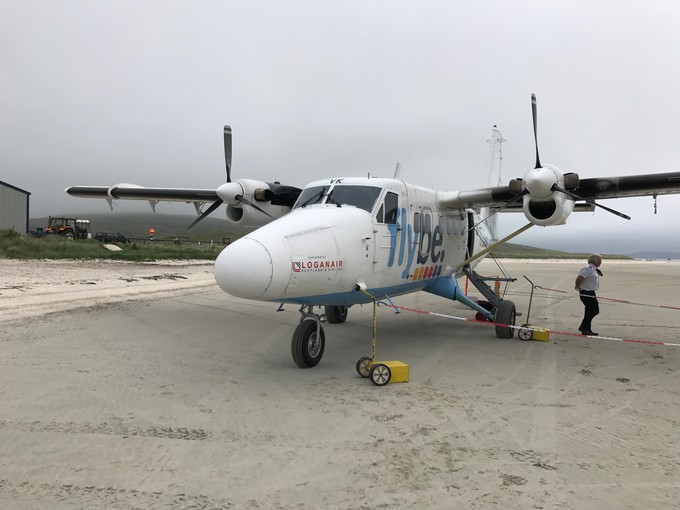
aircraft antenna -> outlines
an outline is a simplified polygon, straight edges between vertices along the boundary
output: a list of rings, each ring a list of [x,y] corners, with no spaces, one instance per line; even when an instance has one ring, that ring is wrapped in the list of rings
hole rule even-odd
[[[398,162],[397,161],[394,173],[394,177],[392,177],[396,180],[399,179],[400,172],[401,168],[401,164]]]

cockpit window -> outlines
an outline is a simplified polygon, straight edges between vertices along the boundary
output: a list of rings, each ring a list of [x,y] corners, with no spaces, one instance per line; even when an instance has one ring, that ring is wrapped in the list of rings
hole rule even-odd
[[[384,202],[380,204],[380,208],[376,214],[376,223],[392,224],[396,224],[398,215],[398,194],[391,192],[387,192],[384,199]]]
[[[330,189],[330,186],[323,186],[308,188],[304,189],[293,208],[303,207],[313,204],[322,203],[326,203],[342,205],[353,205],[370,213],[382,188],[369,186],[337,185]]]
[[[321,203],[324,196],[329,188],[329,186],[320,186],[318,187],[313,187],[304,189],[298,198],[293,208],[304,207],[312,204]]]
[[[385,197],[385,224],[397,224],[398,208],[398,196],[396,193],[388,192]]]

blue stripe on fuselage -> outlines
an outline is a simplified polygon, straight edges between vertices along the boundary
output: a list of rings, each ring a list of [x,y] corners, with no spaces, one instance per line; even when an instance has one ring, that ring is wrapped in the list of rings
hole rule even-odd
[[[280,303],[288,303],[304,305],[348,305],[363,304],[371,302],[370,298],[363,293],[355,290],[350,291],[312,296],[304,296],[292,298],[274,299],[269,301]],[[423,290],[427,285],[432,283],[432,280],[419,280],[421,281],[410,282],[398,285],[386,287],[371,288],[367,289],[368,293],[378,299],[382,299],[386,296],[395,296],[412,292]]]

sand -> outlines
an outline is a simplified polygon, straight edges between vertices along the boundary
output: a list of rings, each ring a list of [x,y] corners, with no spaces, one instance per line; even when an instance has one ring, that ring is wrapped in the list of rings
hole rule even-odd
[[[193,289],[216,287],[212,270],[212,263],[203,261],[168,261],[157,263],[138,263],[103,260],[86,261],[68,260],[22,260],[0,259],[0,322],[9,320],[50,314],[67,310],[133,300],[153,299],[161,295],[167,296],[176,293],[186,293]]]
[[[232,508],[236,509],[479,508],[680,508],[680,348],[631,341],[675,343],[680,337],[680,263],[604,261],[601,295],[618,301],[601,301],[602,314],[592,324],[605,338],[587,338],[575,335],[583,308],[571,288],[581,261],[503,261],[503,265],[515,279],[508,294],[526,318],[531,287],[522,274],[542,287],[533,294],[530,323],[553,331],[549,342],[497,339],[490,327],[446,317],[378,309],[378,359],[399,359],[410,365],[411,382],[377,387],[355,373],[354,362],[371,351],[371,306],[352,307],[347,324],[325,326],[327,349],[319,367],[301,371],[290,360],[290,338],[300,316],[295,308],[235,299],[217,290],[209,265],[173,265],[0,260],[0,508]],[[397,304],[468,319],[474,315],[460,305],[421,293],[396,299]],[[490,260],[482,262],[479,271],[491,276],[499,272]]]

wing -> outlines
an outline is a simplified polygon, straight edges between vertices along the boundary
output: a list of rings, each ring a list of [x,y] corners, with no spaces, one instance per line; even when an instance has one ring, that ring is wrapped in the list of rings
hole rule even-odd
[[[680,171],[670,173],[648,174],[630,176],[578,179],[578,186],[571,188],[583,201],[618,198],[650,196],[680,193]],[[513,179],[510,185],[476,189],[467,191],[443,192],[438,193],[440,206],[453,209],[466,208],[492,207],[507,209],[520,209],[523,205],[513,200],[530,193],[525,193],[522,183],[523,179]]]
[[[535,166],[520,179],[512,179],[509,185],[468,191],[438,193],[438,204],[444,208],[471,208],[490,207],[499,210],[512,210],[521,207],[526,217],[532,224],[544,226],[563,224],[571,212],[584,206],[592,208],[598,207],[626,219],[631,219],[624,214],[596,202],[596,200],[629,197],[653,196],[680,193],[680,172],[636,175],[628,176],[581,179],[573,172],[565,173],[555,166],[541,164],[539,154],[537,128],[537,104],[536,97],[533,93],[531,97],[532,107],[533,129],[535,145]]]
[[[84,198],[91,198],[111,200],[121,199],[124,200],[144,200],[152,202],[164,201],[194,203],[203,203],[214,202],[219,198],[215,189],[169,188],[157,188],[145,187],[127,184],[119,184],[110,187],[104,186],[78,186],[70,187],[65,190],[69,195]]]
[[[198,215],[192,226],[219,208],[223,204],[227,206],[227,218],[234,226],[253,227],[259,226],[285,214],[290,211],[302,190],[292,186],[283,185],[278,182],[272,183],[248,179],[231,180],[232,138],[232,129],[227,124],[224,128],[224,145],[227,182],[216,189],[176,188],[154,188],[125,183],[108,186],[77,186],[66,188],[66,193],[74,197],[101,199],[107,200],[112,209],[114,200],[147,200],[154,211],[157,203],[163,201],[193,203]],[[212,203],[205,211],[201,210],[206,203]]]
[[[629,220],[630,218],[624,214],[599,204],[595,200],[633,197],[654,196],[680,193],[680,172],[582,179],[573,173],[563,173],[552,164],[530,170],[522,179],[513,179],[508,186],[500,186],[467,191],[445,192],[438,192],[438,202],[440,207],[453,209],[490,207],[500,211],[517,211],[521,209],[529,221],[536,225],[546,226],[563,224],[572,211],[592,210],[596,206]]]
[[[227,219],[232,225],[240,227],[258,227],[289,212],[300,194],[302,189],[277,183],[269,183],[248,179],[240,179],[223,184],[216,189],[178,188],[153,188],[124,183],[111,186],[76,186],[65,189],[66,193],[74,197],[101,199],[107,200],[111,209],[114,200],[141,200],[148,201],[154,211],[157,203],[163,201],[193,203],[199,217],[191,226],[202,220],[224,204],[227,208]],[[203,206],[208,203],[212,204],[204,211]]]
[[[580,180],[576,193],[581,197],[587,200],[650,196],[680,193],[680,171],[670,173],[664,173],[617,177],[593,178]]]

